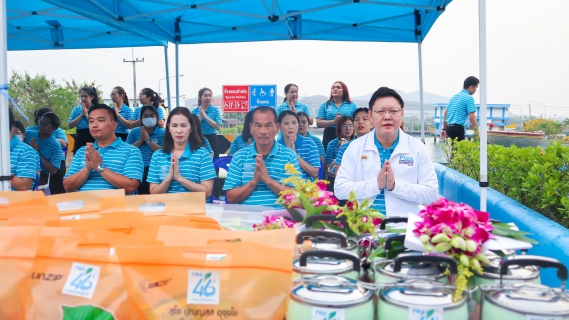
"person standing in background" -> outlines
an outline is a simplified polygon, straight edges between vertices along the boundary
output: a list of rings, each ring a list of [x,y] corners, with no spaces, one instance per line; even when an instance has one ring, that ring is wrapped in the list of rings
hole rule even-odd
[[[203,87],[205,88],[200,89],[198,93],[198,108],[193,109],[191,113],[197,115],[200,119],[203,134],[208,141],[213,151],[213,159],[219,157],[219,142],[217,136],[221,128],[222,118],[219,109],[211,104],[213,97],[211,89]]]
[[[116,117],[118,125],[115,131],[116,136],[120,138],[126,142],[132,123],[133,115],[133,111],[130,107],[128,98],[126,92],[121,86],[117,86],[112,89],[110,96],[114,104],[112,108],[115,112]]]
[[[282,104],[276,107],[277,118],[282,111],[289,110],[293,111],[295,113],[303,112],[307,114],[309,118],[309,125],[313,125],[313,119],[309,107],[306,105],[297,101],[299,96],[298,86],[291,83],[286,85],[284,89],[285,97]]]
[[[75,154],[78,149],[86,145],[86,143],[92,143],[96,140],[91,135],[89,130],[88,111],[93,105],[99,104],[99,97],[97,91],[94,87],[84,87],[79,91],[81,104],[73,108],[68,119],[68,128],[71,129],[76,128],[76,134],[74,142],[74,146],[72,152]]]
[[[325,128],[322,142],[326,151],[329,142],[336,138],[336,134],[335,129],[342,116],[352,116],[357,109],[357,105],[351,102],[349,92],[347,86],[341,81],[337,81],[332,85],[330,99],[319,107],[317,117],[317,127],[321,128]]]
[[[133,120],[131,124],[131,128],[139,127],[141,124],[141,112],[142,106],[147,105],[152,105],[156,108],[158,115],[158,126],[164,129],[165,125],[166,116],[163,109],[159,107],[162,100],[160,97],[155,91],[150,88],[143,88],[139,94],[139,99],[141,106],[137,107],[134,111]]]
[[[474,100],[472,96],[476,91],[478,87],[479,81],[476,77],[472,76],[466,78],[463,84],[463,90],[452,97],[443,114],[443,126],[441,130],[441,139],[445,140],[447,136],[451,139],[461,141],[465,139],[465,130],[466,120],[470,118],[470,122],[474,128],[478,127],[476,116],[476,109],[474,105]]]

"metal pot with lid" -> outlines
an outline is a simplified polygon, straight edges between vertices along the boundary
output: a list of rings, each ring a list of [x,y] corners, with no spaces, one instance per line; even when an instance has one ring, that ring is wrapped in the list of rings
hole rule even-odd
[[[341,222],[346,226],[346,230],[343,234],[346,239],[346,245],[342,246],[341,248],[346,250],[354,253],[359,254],[358,241],[354,238],[347,238],[347,217],[343,216],[338,217],[330,214],[324,214],[322,215],[315,215],[308,217],[305,221],[305,225],[308,229],[312,228],[314,222],[319,221],[337,221]],[[336,249],[341,247],[337,247],[338,242],[324,241],[318,241],[323,239],[314,238],[313,243],[313,248],[318,249]]]
[[[373,294],[373,288],[367,288],[369,285],[342,276],[309,274],[302,272],[302,277],[294,281],[298,283],[291,291],[291,297],[285,318],[298,320],[323,319],[373,319],[374,315]],[[303,269],[309,266],[311,257],[330,258],[337,260],[352,260],[353,272],[359,274],[361,268],[355,255],[351,253],[337,250],[330,251],[312,250],[302,254],[299,259],[299,266]]]
[[[490,262],[490,264],[482,267],[483,271],[483,274],[475,273],[475,285],[490,284],[498,283],[501,281],[505,283],[524,282],[528,282],[537,284],[541,284],[540,271],[535,265],[524,266],[516,265],[510,265],[507,274],[503,275],[500,274],[500,269],[503,258],[495,254],[486,254],[486,256]],[[509,255],[507,259],[515,259],[516,255]]]
[[[448,275],[444,274],[447,268],[457,270],[457,262],[446,254],[438,253],[425,253],[411,252],[398,255],[394,260],[386,263],[376,264],[375,269],[375,282],[378,284],[410,279],[435,281],[444,283],[448,283]]]
[[[356,254],[342,250],[321,250],[313,249],[305,252],[297,259],[293,260],[293,278],[297,278],[302,276],[302,274],[321,275],[336,275],[345,277],[356,280],[359,278],[360,260]],[[302,264],[302,260],[303,256],[306,261],[304,267]],[[346,253],[342,255],[330,253]],[[357,265],[358,272],[355,271]]]
[[[537,266],[543,268],[553,267],[557,269],[557,277],[562,280],[561,290],[538,284],[525,282],[513,283],[503,283],[491,285],[482,285],[481,287],[484,293],[484,298],[482,306],[482,319],[501,319],[524,320],[528,319],[543,320],[547,319],[564,320],[569,320],[569,297],[565,290],[565,283],[568,278],[568,270],[561,262],[555,259],[547,258],[536,256],[517,256],[502,262],[499,269],[500,275],[507,276],[512,266],[516,265],[520,267],[529,266]]]

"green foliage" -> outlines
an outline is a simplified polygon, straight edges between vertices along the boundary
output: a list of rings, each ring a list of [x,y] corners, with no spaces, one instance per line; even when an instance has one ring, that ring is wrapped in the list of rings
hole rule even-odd
[[[236,125],[238,126],[227,128],[221,128],[220,133],[221,134],[241,134],[243,130],[243,125]]]
[[[18,112],[14,112],[16,119],[21,121],[26,125],[33,125],[33,114],[35,110],[45,107],[51,108],[57,114],[61,121],[61,129],[67,129],[67,121],[72,108],[78,104],[78,95],[80,88],[89,85],[85,82],[79,83],[74,80],[68,81],[63,80],[66,85],[61,85],[56,83],[55,79],[48,79],[45,74],[39,74],[32,78],[27,72],[21,73],[13,70],[9,84],[9,93],[30,120],[30,122],[26,122]],[[98,93],[102,94],[101,90],[97,87]]]
[[[529,147],[523,148],[513,147],[505,147],[498,145],[488,145],[488,180],[490,187],[527,206],[549,218],[567,227],[569,226],[569,147],[556,143],[552,143],[546,149]],[[455,142],[449,166],[454,169],[474,179],[479,181],[479,142],[464,140],[460,142]]]
[[[523,128],[525,132],[543,131],[547,136],[555,134],[561,133],[564,127],[564,123],[559,123],[555,121],[542,118],[537,119],[533,119],[523,124]]]
[[[92,306],[88,305],[79,306],[73,307],[62,306],[63,312],[63,316],[62,320],[114,320],[112,314],[97,307]]]

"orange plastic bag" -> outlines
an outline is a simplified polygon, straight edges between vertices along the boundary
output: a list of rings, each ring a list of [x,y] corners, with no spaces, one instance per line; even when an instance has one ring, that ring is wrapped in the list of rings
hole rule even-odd
[[[51,226],[59,226],[78,227],[109,230],[113,232],[113,229],[138,228],[150,226],[156,226],[167,225],[178,226],[188,228],[218,230],[222,229],[216,220],[203,216],[198,216],[194,215],[188,216],[139,216],[133,219],[131,214],[138,214],[130,212],[131,216],[117,216],[113,214],[103,214],[100,219],[62,220],[56,220],[46,221],[46,225]],[[113,216],[108,218],[106,215]]]
[[[39,233],[40,226],[26,226],[24,227],[0,227],[0,319],[23,319],[24,316],[20,307],[20,302],[25,296],[25,291],[26,284],[32,272],[32,268],[38,245]]]
[[[128,211],[135,212],[141,212],[145,215],[149,216],[154,215],[159,215],[172,214],[176,215],[205,214],[205,193],[195,192],[188,192],[184,193],[148,195],[143,195],[124,197],[100,198],[100,213],[111,212],[124,212]]]
[[[143,319],[274,319],[282,320],[285,316],[292,279],[292,251],[249,242],[228,242],[198,247],[124,247],[120,246],[116,248],[123,272],[125,283],[131,303],[137,307],[136,318]]]
[[[17,191],[19,192],[11,191],[0,191],[0,210],[5,208],[24,205],[24,206],[35,205],[31,203],[35,203],[37,205],[47,204],[46,197],[42,191]]]
[[[66,215],[91,212],[99,212],[99,199],[102,197],[117,197],[121,196],[124,197],[124,190],[120,190],[107,190],[83,192],[76,192],[54,195],[47,197],[49,204],[57,206],[61,215]]]
[[[114,212],[110,213],[90,212],[85,213],[63,214],[60,216],[59,220],[81,220],[85,219],[89,220],[91,219],[112,218],[122,218],[137,219],[144,216],[142,213],[132,212]]]
[[[7,208],[0,210],[0,226],[32,225],[45,225],[45,221],[58,218],[59,214],[57,207],[47,205],[45,206],[24,206],[20,207],[18,206]]]
[[[133,317],[134,311],[128,303],[120,266],[114,249],[115,245],[135,245],[139,244],[154,245],[155,243],[142,238],[123,235],[100,230],[91,230],[76,228],[58,228],[42,227],[40,231],[39,245],[30,278],[27,284],[27,294],[19,304],[24,312],[22,319],[94,319],[97,315],[101,319],[137,319]]]

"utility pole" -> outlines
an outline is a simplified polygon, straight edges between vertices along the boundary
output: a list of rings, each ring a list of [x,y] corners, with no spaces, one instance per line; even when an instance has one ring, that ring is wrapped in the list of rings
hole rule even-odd
[[[137,107],[136,106],[137,96],[136,91],[137,93],[136,86],[136,63],[140,62],[144,62],[144,58],[141,59],[143,60],[138,60],[140,59],[136,58],[136,61],[133,57],[132,59],[134,60],[128,60],[123,59],[123,62],[132,63],[133,65],[133,74],[134,92],[134,97],[133,108]]]
[[[529,111],[528,118],[530,122],[531,120],[531,100],[529,103]]]

